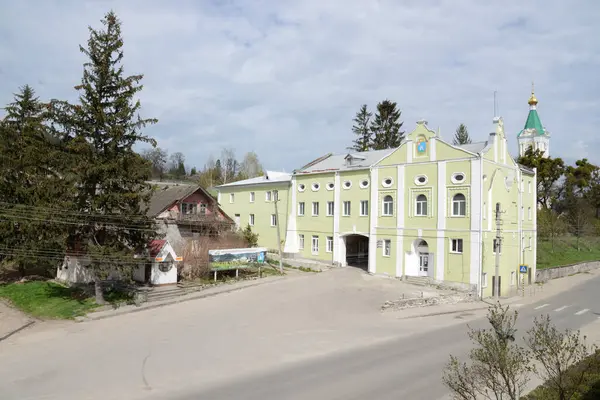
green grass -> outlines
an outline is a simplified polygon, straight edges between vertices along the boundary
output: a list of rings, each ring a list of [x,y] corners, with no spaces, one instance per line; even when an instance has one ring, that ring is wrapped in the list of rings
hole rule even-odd
[[[563,237],[554,239],[554,245],[548,240],[539,240],[537,251],[537,268],[547,268],[559,266],[563,266],[588,261],[600,261],[600,238],[596,237],[587,237],[579,239],[579,244],[580,250],[577,249],[577,240],[573,237]]]
[[[45,319],[72,319],[78,316],[82,316],[97,307],[93,299],[86,296],[82,290],[66,287],[53,282],[37,281],[30,282],[5,284],[0,286],[0,297],[7,299],[17,308],[35,317]]]

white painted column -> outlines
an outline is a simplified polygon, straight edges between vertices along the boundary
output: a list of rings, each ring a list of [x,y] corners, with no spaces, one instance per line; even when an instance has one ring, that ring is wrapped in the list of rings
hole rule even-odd
[[[436,147],[437,139],[434,137],[433,136],[430,140],[430,161],[435,161],[437,160]]]
[[[479,278],[481,266],[481,254],[480,250],[481,244],[480,228],[481,226],[482,192],[481,188],[482,182],[482,162],[478,157],[470,160],[471,168],[471,182],[470,197],[471,197],[469,214],[470,222],[470,284],[475,285],[480,285]],[[491,220],[491,215],[487,217]]]
[[[532,231],[532,250],[531,261],[530,265],[532,277],[532,284],[536,281],[535,279],[537,267],[537,170],[538,169],[534,168],[534,172],[535,172],[532,183],[533,188],[532,189],[533,198],[532,205]]]
[[[340,200],[341,186],[340,177],[337,171],[334,178],[334,201],[333,228],[333,261],[339,263],[339,265],[344,266],[346,265],[345,261],[345,251],[340,251],[340,237],[339,232],[340,212],[339,214],[340,206]]]
[[[396,201],[397,205],[396,210],[397,224],[396,235],[396,277],[400,277],[404,274],[403,269],[404,252],[403,248],[404,238],[404,224],[405,212],[404,208],[405,198],[405,165],[397,165],[397,180]]]
[[[413,155],[413,144],[412,140],[407,140],[405,141],[406,155],[406,164],[408,164],[412,163]]]
[[[370,214],[369,219],[370,223],[369,230],[369,252],[368,271],[371,273],[376,273],[377,238],[376,231],[378,216],[378,205],[379,201],[378,190],[378,168],[371,168],[370,201]]]
[[[445,161],[440,161],[437,165],[437,181],[437,230],[436,235],[437,239],[435,259],[435,279],[442,282],[444,278],[446,254],[449,250],[445,248],[445,234],[447,210],[447,199],[446,180],[447,176],[446,167],[447,166]]]
[[[285,241],[284,252],[289,253],[297,253],[299,250],[296,215],[297,213],[297,192],[296,177],[292,175],[290,190],[290,202],[291,202],[289,210],[286,234],[285,235]]]
[[[220,205],[221,203],[221,193],[222,192],[218,191],[217,197],[217,201]]]

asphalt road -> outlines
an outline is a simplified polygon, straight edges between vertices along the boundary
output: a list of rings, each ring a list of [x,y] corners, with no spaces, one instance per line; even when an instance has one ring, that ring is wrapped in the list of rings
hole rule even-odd
[[[447,398],[447,391],[441,383],[441,374],[449,354],[464,355],[471,346],[466,336],[466,323],[435,330],[336,355],[300,363],[291,367],[239,380],[233,379],[226,384],[207,390],[184,390],[157,398],[180,400],[205,399],[217,400],[234,399],[258,400],[271,399],[332,399],[356,400],[373,399],[381,400],[394,399],[426,399],[431,400]],[[569,291],[547,298],[540,302],[521,306],[515,305],[519,312],[518,327],[521,334],[531,327],[534,317],[544,314],[549,314],[554,324],[560,328],[578,329],[600,318],[600,308],[597,303],[600,298],[600,276],[586,282]],[[487,324],[484,317],[469,321],[468,325],[481,328]],[[468,312],[454,318],[469,318]]]
[[[71,400],[142,399],[146,400],[239,399],[255,400],[278,399],[418,399],[435,400],[444,398],[446,391],[441,382],[442,370],[450,354],[462,356],[471,348],[466,334],[468,325],[485,326],[485,309],[422,318],[398,319],[416,310],[380,314],[378,307],[405,286],[395,281],[377,278],[340,269],[321,274],[309,274],[218,296],[87,323],[63,323],[36,331],[35,327],[0,342],[0,400],[50,399]],[[519,306],[521,332],[530,327],[533,317],[547,311],[560,328],[577,328],[598,320],[600,273],[566,278],[553,287],[558,290],[568,289],[553,297],[550,290],[541,302]],[[445,309],[466,308],[464,304]]]

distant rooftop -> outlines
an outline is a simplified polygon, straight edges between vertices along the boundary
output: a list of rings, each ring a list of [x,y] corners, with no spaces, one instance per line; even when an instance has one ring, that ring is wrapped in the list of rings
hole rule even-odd
[[[290,173],[274,171],[266,171],[264,175],[262,176],[239,181],[237,181],[216,186],[216,188],[231,187],[240,186],[261,184],[281,182],[291,182],[291,175]]]
[[[393,149],[377,150],[362,152],[354,152],[335,155],[329,154],[319,158],[299,169],[294,172],[298,174],[324,172],[330,171],[349,170],[367,168],[375,164],[396,150],[394,147]]]
[[[487,145],[488,144],[487,140],[482,142],[478,142],[467,144],[459,145],[455,146],[458,147],[467,151],[474,153],[478,153],[482,152]]]

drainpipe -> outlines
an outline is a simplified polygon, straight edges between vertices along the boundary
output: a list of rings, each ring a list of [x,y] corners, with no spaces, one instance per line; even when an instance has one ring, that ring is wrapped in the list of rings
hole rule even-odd
[[[479,206],[480,210],[479,221],[479,240],[480,244],[478,249],[479,253],[478,283],[477,284],[478,298],[481,299],[483,298],[483,290],[481,280],[482,280],[483,258],[483,252],[482,248],[483,242],[482,238],[483,224],[483,195],[484,191],[483,188],[484,184],[483,179],[483,158],[481,154],[479,155],[480,169],[480,178],[479,176],[480,184],[480,199]]]

